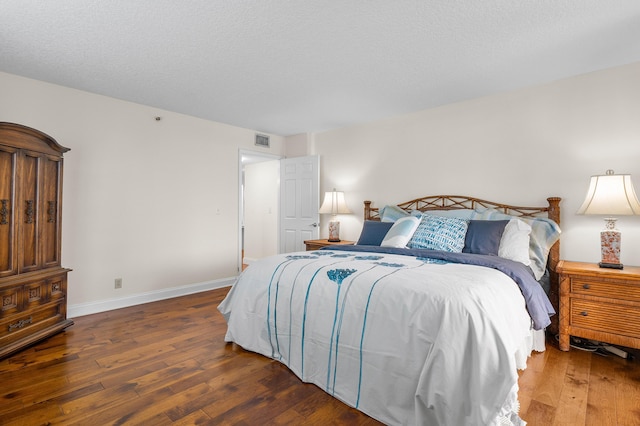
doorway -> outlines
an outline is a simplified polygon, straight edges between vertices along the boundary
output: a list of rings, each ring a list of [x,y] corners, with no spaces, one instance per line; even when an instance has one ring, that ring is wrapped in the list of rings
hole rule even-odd
[[[279,192],[279,168],[281,156],[254,151],[240,149],[239,154],[239,233],[238,273],[243,270],[244,266],[261,257],[277,253],[278,244]]]

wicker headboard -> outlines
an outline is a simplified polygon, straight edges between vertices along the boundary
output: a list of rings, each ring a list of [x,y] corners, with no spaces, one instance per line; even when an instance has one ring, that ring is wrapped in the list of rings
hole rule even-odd
[[[425,211],[468,209],[475,209],[481,207],[495,209],[509,215],[525,217],[547,217],[560,225],[560,197],[547,197],[548,205],[543,207],[528,207],[508,205],[466,196],[446,195],[436,195],[419,198],[398,204],[396,205],[409,213],[416,210]],[[551,247],[548,262],[551,285],[550,298],[554,307],[558,312],[558,291],[559,285],[558,276],[555,271],[560,257],[560,240]],[[372,201],[364,201],[364,220],[380,220],[379,209],[371,206]],[[557,315],[552,318],[551,332],[557,327]]]

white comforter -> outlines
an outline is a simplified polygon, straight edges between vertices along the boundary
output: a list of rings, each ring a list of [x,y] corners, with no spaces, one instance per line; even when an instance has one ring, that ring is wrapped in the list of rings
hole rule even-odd
[[[401,425],[488,425],[509,420],[518,425],[517,378],[516,358],[530,335],[531,323],[521,292],[515,283],[502,272],[480,266],[431,263],[427,259],[387,254],[321,251],[312,253],[304,252],[270,257],[252,264],[240,276],[219,308],[229,324],[225,340],[282,362],[304,381],[313,383],[348,404],[387,424]]]

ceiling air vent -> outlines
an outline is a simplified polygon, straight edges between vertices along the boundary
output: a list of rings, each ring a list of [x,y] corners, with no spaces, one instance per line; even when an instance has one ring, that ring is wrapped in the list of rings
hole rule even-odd
[[[260,134],[256,134],[255,137],[255,145],[258,146],[269,148],[270,144],[269,140],[269,136]]]

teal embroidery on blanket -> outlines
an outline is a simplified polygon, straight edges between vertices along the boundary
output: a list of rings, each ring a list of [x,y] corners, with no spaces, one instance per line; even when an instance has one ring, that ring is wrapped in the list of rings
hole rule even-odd
[[[406,265],[398,263],[380,262],[373,262],[376,264],[381,266],[392,267],[398,268],[406,266]]]
[[[348,277],[357,271],[356,269],[335,269],[327,272],[327,275],[331,281],[335,282],[338,286],[336,294],[334,317],[330,342],[329,355],[327,371],[327,392],[329,388],[334,340],[337,331],[338,335],[340,330],[336,331],[336,325],[338,321],[338,317],[340,296],[342,282]],[[338,352],[338,342],[336,337],[335,352],[335,366],[337,366]],[[334,381],[335,379],[335,373],[334,375]]]
[[[331,281],[335,282],[339,285],[341,285],[343,280],[345,279],[356,271],[355,269],[335,269],[327,272],[327,275]]]
[[[355,255],[354,260],[359,260],[370,261],[379,260],[384,258],[384,256],[370,255],[367,255],[363,256],[356,256]]]

